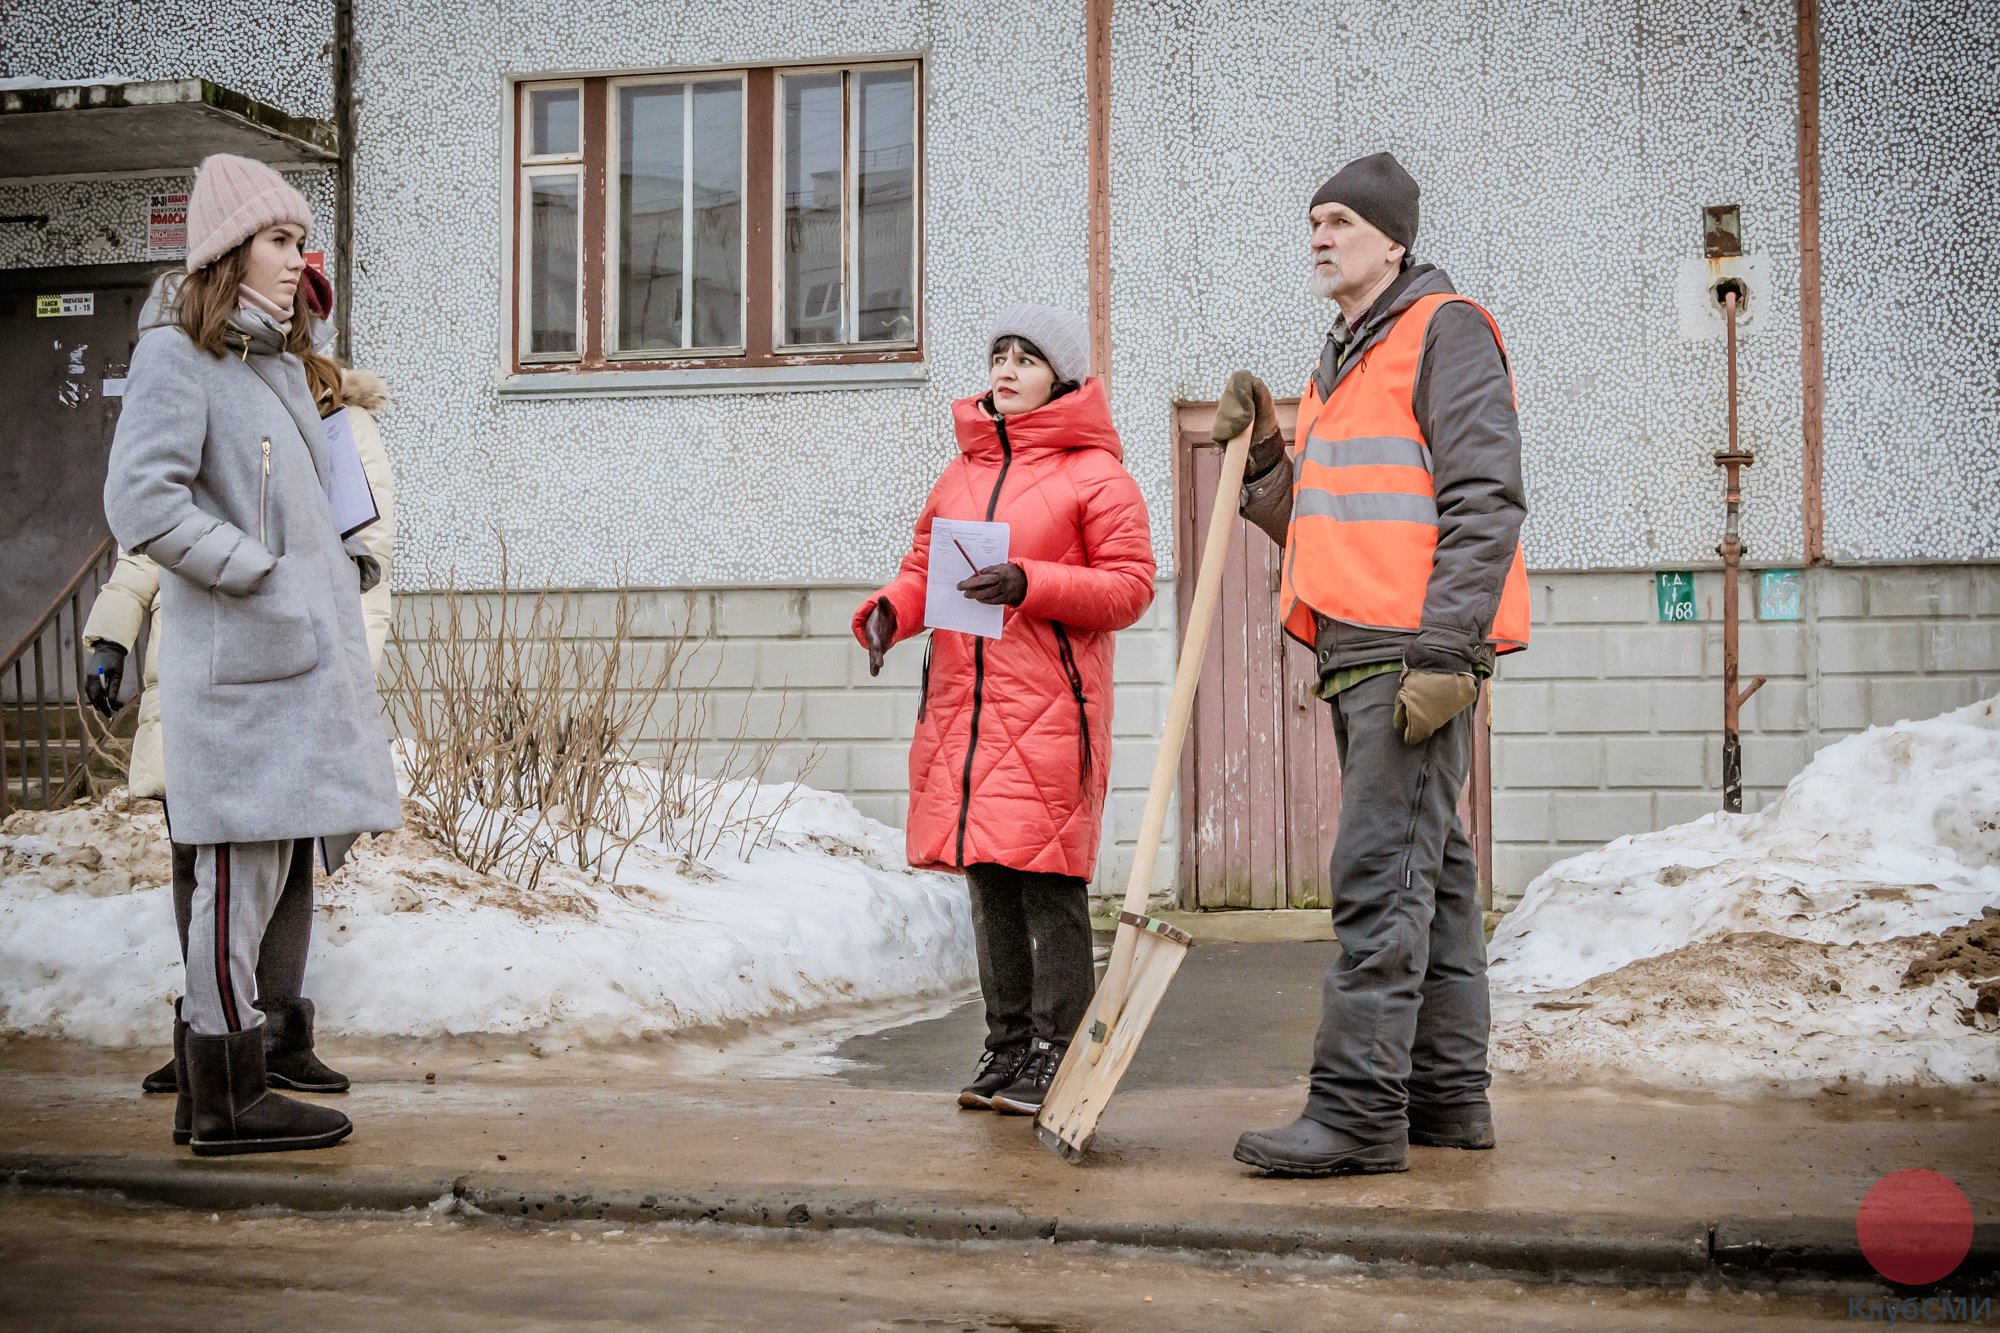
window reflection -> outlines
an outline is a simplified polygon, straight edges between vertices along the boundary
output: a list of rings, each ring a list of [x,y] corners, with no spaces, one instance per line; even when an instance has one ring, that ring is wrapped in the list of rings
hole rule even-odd
[[[916,337],[914,277],[916,162],[914,70],[857,73],[854,79],[854,119],[857,137],[855,246],[856,262],[856,341],[910,341]]]
[[[833,73],[786,77],[782,80],[784,141],[783,215],[784,311],[782,341],[792,345],[836,343],[842,340],[842,198],[843,192],[842,75]]]
[[[531,257],[530,290],[530,353],[571,354],[577,351],[579,182],[575,175],[531,177],[530,243]]]

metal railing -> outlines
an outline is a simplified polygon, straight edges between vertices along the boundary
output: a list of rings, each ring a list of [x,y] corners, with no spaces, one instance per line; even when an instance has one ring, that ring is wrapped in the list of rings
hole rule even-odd
[[[85,714],[84,685],[87,648],[83,641],[86,589],[93,592],[109,578],[116,560],[116,542],[108,535],[21,639],[0,660],[0,691],[11,685],[10,697],[0,698],[0,817],[17,808],[51,808],[59,796],[66,796],[88,765],[94,733]]]

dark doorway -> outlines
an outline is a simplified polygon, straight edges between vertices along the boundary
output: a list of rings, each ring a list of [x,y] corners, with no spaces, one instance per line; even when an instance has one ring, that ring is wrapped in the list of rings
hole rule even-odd
[[[156,265],[123,264],[65,268],[0,270],[0,362],[8,371],[0,380],[0,573],[0,651],[4,651],[34,624],[108,533],[101,503],[106,464],[137,332],[137,320]]]

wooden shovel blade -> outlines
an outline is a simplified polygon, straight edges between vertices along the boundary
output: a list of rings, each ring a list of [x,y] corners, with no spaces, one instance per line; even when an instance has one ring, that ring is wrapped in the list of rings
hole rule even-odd
[[[1107,996],[1099,990],[1048,1093],[1036,1122],[1037,1137],[1066,1161],[1077,1161],[1088,1151],[1101,1116],[1189,948],[1188,939],[1120,926],[1120,933],[1137,935],[1124,1006],[1110,1028],[1102,1055],[1094,1062],[1088,1058],[1089,1034],[1099,1020],[1097,1011]]]

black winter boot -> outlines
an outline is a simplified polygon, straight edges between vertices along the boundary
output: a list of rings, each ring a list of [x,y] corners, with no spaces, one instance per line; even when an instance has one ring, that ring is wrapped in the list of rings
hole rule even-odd
[[[333,1070],[320,1061],[314,1051],[314,1004],[308,999],[260,999],[253,1003],[268,1018],[264,1025],[266,1074],[269,1086],[313,1093],[345,1093],[352,1086],[348,1077]]]
[[[192,1151],[198,1155],[222,1155],[320,1148],[335,1145],[352,1131],[351,1121],[337,1110],[291,1099],[269,1091],[265,1083],[264,1033],[254,1028],[221,1035],[185,1034],[185,1071],[192,1100]]]
[[[179,1056],[177,1046],[174,1055],[162,1066],[148,1074],[142,1081],[142,1092],[149,1094],[176,1093],[179,1087],[176,1072]],[[173,1000],[174,1021],[177,1026],[180,1021],[180,999]]]
[[[1276,1175],[1312,1177],[1400,1172],[1408,1169],[1407,1139],[1401,1138],[1372,1144],[1303,1116],[1288,1125],[1269,1130],[1245,1132],[1239,1139],[1233,1155],[1235,1159]]]
[[[1471,1150],[1483,1150],[1495,1148],[1496,1138],[1490,1106],[1484,1103],[1467,1106],[1425,1108],[1413,1103],[1409,1109],[1409,1142],[1414,1145]]]
[[[149,1094],[177,1093],[178,1087],[176,1071],[177,1061],[171,1057],[165,1064],[145,1076],[142,1082],[142,1092]]]
[[[180,1001],[176,1001],[174,1031],[174,1059],[172,1067],[174,1073],[176,1094],[172,1141],[176,1146],[185,1146],[190,1142],[192,1127],[192,1100],[187,1090],[186,1051],[187,1025],[181,1018]]]
[[[1027,1056],[1013,1082],[991,1097],[991,1108],[1001,1114],[1038,1115],[1067,1048],[1056,1045],[1045,1039],[1037,1038],[1031,1042]]]
[[[958,1094],[959,1107],[970,1109],[991,1109],[993,1095],[1008,1087],[1015,1079],[1028,1055],[1025,1045],[985,1051],[977,1067],[973,1081]]]

